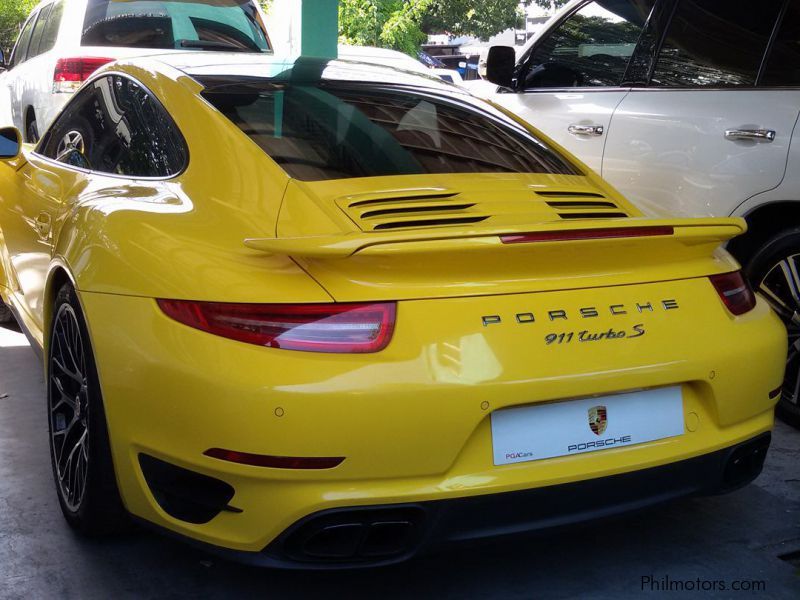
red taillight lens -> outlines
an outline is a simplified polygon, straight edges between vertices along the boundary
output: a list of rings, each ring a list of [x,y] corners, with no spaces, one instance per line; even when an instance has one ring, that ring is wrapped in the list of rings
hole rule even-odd
[[[593,229],[545,231],[501,236],[502,243],[509,244],[556,241],[565,241],[588,240],[622,238],[655,236],[666,236],[673,235],[675,229],[670,226],[639,226],[637,227],[603,228]]]
[[[53,92],[70,92],[76,90],[80,85],[84,81],[95,71],[102,66],[114,60],[110,58],[94,57],[77,57],[73,58],[62,58],[58,59],[54,70],[53,81]]]
[[[711,276],[709,277],[717,292],[729,311],[735,315],[741,315],[753,309],[756,304],[756,298],[754,293],[750,286],[739,271],[735,272]]]
[[[248,343],[275,348],[315,352],[340,353],[370,353],[380,351],[388,345],[394,329],[396,310],[396,303],[332,304],[250,304],[201,302],[159,299],[158,303],[163,312],[173,319],[184,324],[213,334]]]

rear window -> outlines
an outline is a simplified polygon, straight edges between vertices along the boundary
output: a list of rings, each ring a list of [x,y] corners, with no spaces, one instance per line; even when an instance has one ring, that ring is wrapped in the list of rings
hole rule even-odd
[[[174,0],[158,1],[136,0],[89,0],[82,33],[82,46],[112,46],[166,49],[185,49],[263,52],[271,50],[263,24],[252,0],[198,0],[194,1]]]
[[[504,172],[578,174],[576,169],[524,128],[491,107],[480,108],[471,101],[391,87],[347,87],[324,83],[312,85],[274,84],[249,92],[229,86],[208,90],[202,95],[208,100],[294,178],[309,181],[376,176],[439,173],[500,173]]]

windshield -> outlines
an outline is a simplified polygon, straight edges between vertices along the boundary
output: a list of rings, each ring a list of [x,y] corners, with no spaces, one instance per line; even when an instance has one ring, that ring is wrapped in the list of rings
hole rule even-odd
[[[197,0],[193,1],[175,0],[154,1],[144,0],[89,0],[82,33],[82,46],[114,46],[143,48],[217,50],[252,52],[264,52],[271,50],[263,24],[252,0]]]
[[[500,173],[505,172],[579,174],[570,164],[524,128],[491,107],[479,108],[474,103],[399,87],[387,86],[319,83],[315,85],[272,84],[241,86],[225,85],[205,90],[203,96],[245,133],[293,178],[309,181],[376,176],[435,173]]]

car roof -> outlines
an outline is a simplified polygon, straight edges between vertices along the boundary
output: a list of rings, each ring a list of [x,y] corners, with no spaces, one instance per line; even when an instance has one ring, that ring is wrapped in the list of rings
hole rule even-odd
[[[120,63],[133,64],[143,60],[156,60],[175,69],[204,84],[209,81],[271,79],[309,83],[324,81],[336,81],[432,88],[452,93],[457,88],[443,81],[433,73],[429,75],[398,68],[346,59],[327,59],[304,57],[296,58],[278,57],[273,55],[223,52],[194,52],[162,54],[138,59],[124,60]]]

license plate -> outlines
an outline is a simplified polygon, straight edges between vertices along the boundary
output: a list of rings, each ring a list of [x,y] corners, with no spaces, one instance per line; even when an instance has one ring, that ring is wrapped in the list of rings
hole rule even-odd
[[[491,414],[491,422],[494,464],[501,465],[583,453],[637,444],[681,435],[685,432],[681,388],[675,386],[642,391],[499,410]]]

